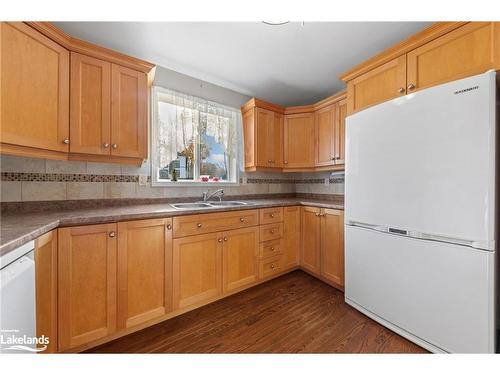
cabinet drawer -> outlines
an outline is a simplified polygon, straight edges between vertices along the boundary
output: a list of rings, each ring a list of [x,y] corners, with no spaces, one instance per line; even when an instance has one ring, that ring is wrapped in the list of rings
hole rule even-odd
[[[259,254],[260,258],[266,258],[277,255],[282,254],[282,239],[275,239],[277,240],[273,240],[260,243],[260,250]]]
[[[283,208],[281,207],[274,207],[272,208],[260,209],[260,225],[264,224],[275,223],[283,221]]]
[[[259,219],[258,214],[258,210],[244,210],[242,211],[236,211],[216,213],[202,214],[174,217],[173,222],[173,236],[176,238],[194,235],[222,231],[258,225]]]
[[[260,226],[260,241],[262,242],[281,238],[283,235],[283,226],[280,222],[275,224],[269,224]]]
[[[274,257],[266,259],[260,261],[259,268],[259,277],[262,279],[273,275],[279,273],[282,269],[282,257],[283,256],[279,255]]]

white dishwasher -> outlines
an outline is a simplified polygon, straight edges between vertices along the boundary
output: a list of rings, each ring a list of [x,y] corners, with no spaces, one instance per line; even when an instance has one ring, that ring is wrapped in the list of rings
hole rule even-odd
[[[34,241],[31,241],[0,257],[0,353],[27,353],[35,351],[36,345],[29,342],[28,341],[36,337],[35,282]]]

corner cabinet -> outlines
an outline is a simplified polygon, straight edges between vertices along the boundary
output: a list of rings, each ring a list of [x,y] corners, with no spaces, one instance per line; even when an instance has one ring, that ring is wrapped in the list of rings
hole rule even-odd
[[[309,168],[314,167],[315,160],[314,113],[302,113],[300,114],[295,114],[285,115],[284,130],[284,169],[292,169]]]
[[[68,50],[22,22],[0,22],[0,44],[1,64],[0,68],[1,84],[0,107],[0,126],[1,152],[15,155],[51,158],[64,158],[69,150],[69,65],[70,59]]]
[[[0,120],[0,154],[68,160],[78,160],[140,164],[147,158],[147,123],[148,77],[153,65],[146,62],[69,37],[51,24],[36,22],[0,22],[1,77]]]
[[[347,83],[347,109],[349,114],[402,95],[409,94],[416,91],[451,81],[486,72],[491,69],[500,70],[500,22],[443,22],[435,24],[353,69],[339,77]]]

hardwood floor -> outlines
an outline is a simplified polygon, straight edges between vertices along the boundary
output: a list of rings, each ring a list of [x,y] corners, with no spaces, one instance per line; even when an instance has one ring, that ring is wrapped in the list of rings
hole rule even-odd
[[[91,353],[425,353],[425,350],[389,330],[345,304],[343,293],[301,271],[295,271],[276,279],[177,317],[90,350]]]

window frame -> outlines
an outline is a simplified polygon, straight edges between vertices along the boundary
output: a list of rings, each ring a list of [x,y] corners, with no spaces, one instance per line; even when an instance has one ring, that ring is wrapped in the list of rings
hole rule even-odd
[[[236,134],[237,150],[235,154],[236,161],[235,174],[235,181],[226,181],[208,182],[189,180],[179,180],[174,182],[170,180],[161,180],[158,175],[155,164],[157,156],[157,150],[155,146],[158,132],[158,126],[159,122],[158,115],[158,105],[157,94],[162,92],[166,93],[173,90],[166,89],[160,86],[152,86],[151,95],[151,137],[149,142],[151,151],[150,155],[151,159],[151,187],[173,187],[177,186],[190,187],[208,187],[212,186],[217,187],[231,186],[236,187],[240,186],[240,180],[243,154],[240,150],[243,136],[242,132],[241,115],[238,109],[234,108],[215,102],[212,102],[220,106],[225,107],[238,113],[236,125]],[[195,169],[199,171],[199,161],[196,162]],[[208,101],[209,99],[199,98]],[[180,92],[180,94],[185,94]]]

